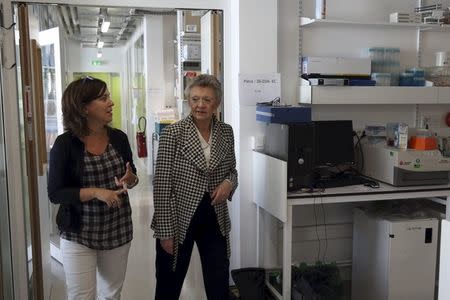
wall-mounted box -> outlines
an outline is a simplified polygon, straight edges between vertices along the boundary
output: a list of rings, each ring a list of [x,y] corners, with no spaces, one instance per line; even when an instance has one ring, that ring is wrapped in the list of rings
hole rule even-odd
[[[182,56],[184,60],[200,60],[201,58],[201,46],[200,42],[196,42],[190,41],[190,42],[183,45]]]

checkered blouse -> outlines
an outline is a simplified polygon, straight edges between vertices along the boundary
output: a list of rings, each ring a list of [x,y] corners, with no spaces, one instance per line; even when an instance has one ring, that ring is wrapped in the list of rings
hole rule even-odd
[[[82,225],[81,233],[62,232],[61,237],[65,239],[79,243],[92,249],[101,250],[108,250],[116,248],[131,241],[133,234],[131,211],[128,195],[122,194],[122,207],[108,207],[106,203],[96,199],[82,203],[81,221]],[[109,189],[114,190],[118,189],[115,183],[114,177],[121,178],[126,171],[124,162],[121,156],[111,144],[109,144],[106,151],[100,155],[93,155],[86,151],[84,157],[84,170],[82,178],[82,187],[87,188],[92,187]]]

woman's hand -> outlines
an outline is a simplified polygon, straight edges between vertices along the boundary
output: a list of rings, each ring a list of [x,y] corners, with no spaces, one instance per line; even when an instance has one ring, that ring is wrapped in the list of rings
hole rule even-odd
[[[137,177],[133,172],[131,166],[129,162],[127,162],[126,165],[126,172],[124,176],[118,180],[116,176],[115,178],[115,182],[118,187],[122,187],[123,189],[127,190],[128,186],[133,187],[137,181]]]
[[[215,188],[211,196],[212,200],[211,204],[214,205],[224,202],[228,199],[232,190],[232,185],[230,181],[228,180],[224,180],[220,185]]]
[[[168,238],[170,239],[161,239],[160,242],[161,245],[165,252],[166,252],[171,255],[173,255],[173,251],[174,239],[172,238]]]
[[[110,207],[120,207],[122,203],[122,200],[120,196],[125,193],[126,193],[126,189],[114,190],[103,189],[100,188],[96,190],[95,197],[96,198],[104,202]]]

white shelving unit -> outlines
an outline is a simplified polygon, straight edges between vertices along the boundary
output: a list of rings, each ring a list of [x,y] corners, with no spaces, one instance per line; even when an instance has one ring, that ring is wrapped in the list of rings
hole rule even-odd
[[[387,29],[396,29],[415,30],[419,29],[423,31],[444,32],[450,32],[450,25],[445,25],[418,23],[398,23],[376,22],[365,22],[349,21],[341,20],[319,19],[313,19],[304,17],[300,17],[300,26],[304,27],[335,26],[348,26],[371,27],[384,27]]]
[[[201,33],[197,32],[186,32],[185,29],[187,11],[178,10],[177,15],[177,28],[176,51],[176,76],[175,80],[176,84],[175,91],[175,95],[179,119],[186,117],[189,111],[187,100],[184,97],[184,90],[187,86],[185,75],[186,72],[193,72],[197,73],[201,71],[201,60],[191,60],[185,59],[183,53],[184,49],[184,45],[191,43],[198,43],[200,46],[201,38]]]
[[[325,192],[309,193],[302,192],[298,193],[287,193],[286,189],[287,185],[286,176],[286,162],[279,160],[258,152],[253,152],[254,172],[258,171],[258,176],[253,177],[254,182],[253,186],[255,195],[258,193],[258,197],[252,198],[258,209],[263,209],[269,214],[281,222],[283,234],[282,247],[283,258],[282,267],[283,278],[281,295],[267,280],[266,283],[275,298],[281,300],[291,300],[291,280],[284,280],[292,276],[291,270],[294,238],[292,237],[294,226],[299,223],[294,220],[298,217],[293,213],[294,207],[302,207],[315,204],[319,197],[321,204],[343,203],[408,199],[434,199],[438,197],[446,197],[445,203],[450,201],[450,185],[396,187],[381,183],[379,189],[374,189],[360,185],[327,189]],[[437,263],[439,267],[439,299],[449,299],[450,288],[448,284],[450,260],[449,250],[450,232],[449,220],[450,216],[449,207],[447,207],[446,217],[443,221],[440,230],[441,241],[440,258]],[[260,232],[259,219],[257,216],[257,262],[264,253],[260,251],[262,237],[267,238],[267,232]],[[262,191],[271,191],[268,194]],[[272,191],[279,191],[278,194]]]
[[[313,86],[305,85],[306,81],[302,80],[299,89],[299,103],[316,105],[325,104],[429,104],[450,104],[450,87],[421,87],[387,86],[364,87],[348,86]],[[420,65],[421,57],[422,42],[421,33],[426,32],[450,32],[450,25],[443,25],[419,23],[398,23],[376,22],[365,22],[327,19],[315,19],[304,17],[300,17],[300,31],[303,29],[322,29],[342,27],[341,29],[358,27],[371,29],[376,28],[383,30],[404,30],[409,32],[413,31],[417,31],[417,64]],[[302,50],[300,45],[300,54],[301,56]]]
[[[450,87],[415,87],[393,86],[372,86],[368,87],[352,86],[316,86],[300,85],[300,104],[391,104],[450,104]]]
[[[439,50],[429,47],[423,47],[434,44],[438,38],[449,39],[450,25],[441,25],[417,23],[394,23],[371,21],[346,21],[351,18],[360,18],[369,17],[352,15],[352,11],[363,11],[370,15],[370,9],[363,10],[364,1],[354,1],[356,8],[352,10],[350,1],[343,1],[342,7],[333,11],[336,19],[317,19],[300,17],[299,22],[299,56],[343,56],[347,54],[354,57],[360,54],[362,49],[376,46],[400,48],[404,56],[401,62],[401,67],[424,66],[430,63],[429,54]],[[291,299],[291,265],[294,260],[300,261],[309,257],[303,253],[299,254],[293,242],[309,243],[308,239],[291,230],[294,226],[307,228],[311,224],[299,220],[299,216],[309,214],[318,201],[325,204],[352,203],[370,201],[421,198],[441,196],[446,197],[450,202],[450,185],[446,185],[441,191],[439,187],[428,187],[397,188],[382,184],[380,189],[369,190],[359,186],[344,188],[345,192],[325,196],[321,193],[314,195],[299,194],[293,195],[287,194],[287,201],[283,198],[287,191],[280,191],[287,183],[280,183],[283,174],[284,162],[253,152],[254,165],[261,166],[253,170],[254,178],[254,201],[258,208],[268,213],[281,222],[283,230],[282,237],[283,248],[277,252],[277,263],[283,264],[283,293],[278,293],[268,284],[276,299]],[[316,116],[319,120],[324,118],[351,119],[360,127],[363,122],[373,123],[389,121],[396,118],[413,126],[418,123],[419,110],[429,109],[428,115],[439,115],[440,104],[450,104],[450,87],[427,87],[383,86],[368,87],[354,86],[311,86],[303,84],[299,85],[299,102],[316,108]],[[445,272],[450,264],[450,260],[445,249],[441,248],[439,287],[439,299],[446,299],[450,289],[444,284],[449,276],[449,272]],[[265,259],[270,254],[270,247],[265,247],[258,230],[257,239],[257,246],[264,250],[256,251],[258,264],[262,267],[269,260],[267,267],[272,267],[270,259]],[[299,0],[299,16],[312,7],[311,1]],[[444,220],[440,235],[449,240],[448,221]],[[328,206],[336,211],[335,220],[343,221],[345,216],[341,220],[340,209],[345,210],[346,206]],[[347,253],[340,248],[335,248],[336,256],[345,260]],[[261,215],[257,212],[257,229],[260,230],[260,223],[267,215]],[[336,224],[329,223],[329,230],[338,230]],[[384,19],[393,7],[383,9]],[[263,192],[269,188],[270,192],[276,191],[278,198],[272,194]],[[327,9],[337,7],[338,3],[331,3]],[[269,239],[267,229],[264,233],[264,239]],[[374,17],[382,21],[381,13]],[[339,242],[349,243],[339,236]],[[447,209],[447,219],[450,214],[450,205]],[[380,7],[380,5],[367,5],[371,7]],[[437,46],[445,47],[446,42]],[[429,61],[424,64],[423,57]],[[443,112],[447,106],[442,105]],[[387,106],[394,103],[395,107]],[[320,238],[318,242],[320,248]]]

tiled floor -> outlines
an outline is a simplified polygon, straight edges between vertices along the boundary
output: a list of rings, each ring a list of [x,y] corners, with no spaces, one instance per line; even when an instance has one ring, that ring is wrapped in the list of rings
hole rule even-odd
[[[145,299],[153,299],[155,288],[155,241],[152,236],[153,232],[149,228],[153,211],[153,199],[152,188],[150,184],[150,180],[143,180],[142,175],[139,185],[134,189],[129,191],[130,199],[133,211],[134,235],[130,252],[129,257],[127,273],[122,294],[122,299],[126,300]],[[191,260],[191,264],[185,281],[180,299],[185,300],[197,300],[206,299],[205,295],[199,258],[197,250],[195,249]],[[53,278],[51,296],[51,300],[61,300],[66,299],[64,281],[64,275],[62,265],[53,259],[52,264]]]

